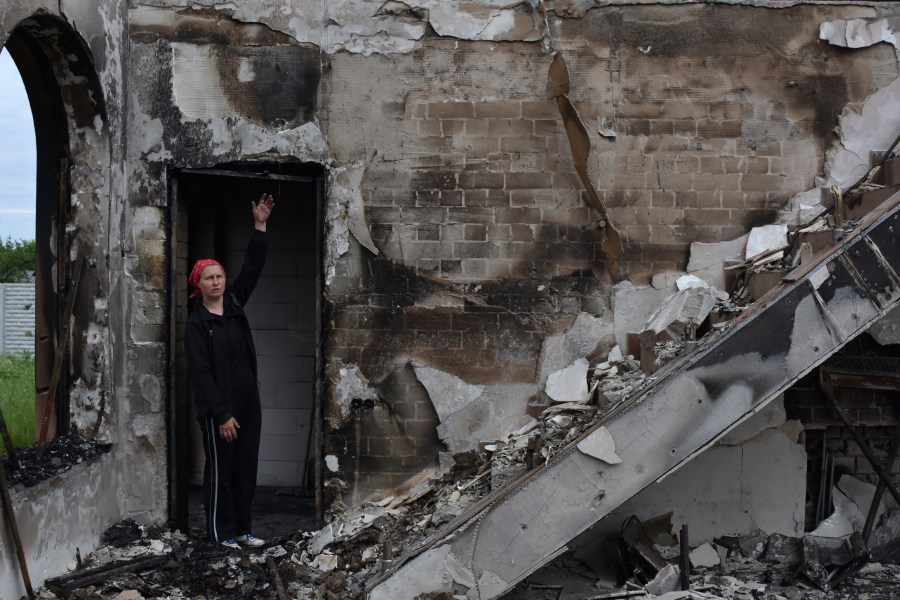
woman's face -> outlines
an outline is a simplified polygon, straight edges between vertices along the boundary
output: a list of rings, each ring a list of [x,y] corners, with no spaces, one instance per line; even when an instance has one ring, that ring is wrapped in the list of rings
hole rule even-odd
[[[201,273],[198,285],[204,300],[220,298],[224,293],[226,277],[223,269],[217,265],[211,265],[204,268]]]

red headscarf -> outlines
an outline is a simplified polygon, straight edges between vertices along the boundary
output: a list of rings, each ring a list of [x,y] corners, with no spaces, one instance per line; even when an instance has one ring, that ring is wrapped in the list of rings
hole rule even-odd
[[[201,259],[196,261],[188,278],[189,283],[193,289],[188,297],[192,299],[201,294],[201,290],[199,288],[199,283],[202,271],[209,266],[218,266],[224,270],[221,264],[215,260],[211,259]]]

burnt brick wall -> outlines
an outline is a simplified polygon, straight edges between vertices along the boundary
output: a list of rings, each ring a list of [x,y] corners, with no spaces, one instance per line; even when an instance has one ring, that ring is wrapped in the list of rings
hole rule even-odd
[[[339,52],[326,58],[318,116],[333,154],[365,165],[362,191],[365,213],[378,257],[357,245],[338,262],[327,296],[326,358],[357,363],[392,409],[371,417],[359,436],[383,439],[381,421],[416,412],[407,407],[428,398],[423,389],[410,385],[402,390],[385,383],[413,359],[452,373],[471,383],[534,382],[543,340],[579,311],[609,317],[610,277],[600,245],[602,235],[575,171],[567,138],[555,102],[545,96],[550,55],[537,43],[474,42],[429,36],[411,54],[361,56]],[[846,10],[805,5],[780,10],[730,5],[608,7],[588,11],[582,19],[551,18],[552,45],[565,57],[572,81],[569,94],[592,140],[591,176],[625,242],[624,272],[633,282],[646,283],[655,272],[685,269],[690,243],[732,239],[771,221],[794,193],[815,187],[840,112],[848,102],[861,100],[896,77],[896,58],[888,46],[848,52],[817,41],[819,23],[846,15]],[[433,433],[426,431],[413,448],[440,447]]]
[[[809,375],[785,392],[785,406],[788,419],[800,420],[805,429],[805,446],[807,454],[807,499],[806,522],[810,530],[817,525],[814,519],[825,452],[830,452],[834,458],[834,482],[838,481],[843,473],[872,484],[877,484],[878,476],[858,444],[830,406],[818,386],[818,368]],[[883,461],[887,457],[892,439],[896,437],[898,410],[895,392],[874,390],[842,389],[836,391],[836,397],[851,423],[876,455]],[[895,484],[900,484],[900,465],[895,461],[890,470]]]

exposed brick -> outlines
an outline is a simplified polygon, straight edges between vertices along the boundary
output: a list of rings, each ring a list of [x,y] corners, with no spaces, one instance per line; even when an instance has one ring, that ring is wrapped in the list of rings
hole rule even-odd
[[[436,241],[440,239],[440,229],[438,224],[419,224],[417,227],[417,239],[421,241]]]
[[[497,152],[500,148],[500,138],[496,136],[486,136],[484,137],[467,137],[462,139],[461,142],[469,154],[477,156],[486,156],[492,164],[494,161],[490,158],[493,153]]]
[[[511,240],[511,231],[510,233],[511,226],[507,224],[492,224],[487,227],[486,237],[488,241],[500,241],[504,242]]]
[[[503,189],[504,185],[504,173],[480,172],[471,172],[469,173],[463,173],[459,175],[460,187],[469,188]]]
[[[617,130],[625,132],[626,134],[635,136],[638,135],[649,135],[651,131],[650,120],[646,119],[618,119],[617,126]]]
[[[415,192],[416,200],[415,205],[419,207],[436,207],[441,205],[440,198],[440,190],[418,190]]]
[[[685,191],[677,190],[675,194],[674,206],[684,208],[694,208],[699,206],[697,193],[693,191]]]
[[[480,137],[487,136],[488,132],[488,121],[484,119],[467,119],[463,121],[465,128],[465,135],[471,137]]]
[[[664,171],[657,174],[657,181],[658,185],[666,189],[678,190],[681,189],[691,189],[694,185],[696,179],[704,177],[704,174],[678,173],[668,171]],[[652,173],[650,177],[652,179]]]
[[[493,224],[495,222],[494,215],[494,210],[487,208],[448,208],[448,220],[458,224],[470,224],[475,223],[485,225]]]
[[[716,226],[727,225],[731,223],[731,211],[726,209],[718,209],[705,208],[701,209],[684,209],[684,217],[682,222],[686,225],[711,226]]]
[[[531,136],[529,137],[509,136],[500,138],[500,149],[502,152],[515,153],[542,153],[546,151],[547,146],[545,138]]]
[[[445,259],[441,259],[441,274],[449,276],[459,274],[461,271],[461,260]]]
[[[551,175],[546,173],[526,172],[516,172],[514,173],[507,173],[505,177],[507,189],[534,189],[549,188],[553,185]]]
[[[466,190],[464,200],[466,206],[481,207],[509,206],[509,198],[507,193],[502,190]],[[471,195],[471,203],[470,200],[470,193]]]
[[[519,189],[513,190],[509,193],[510,206],[532,207],[537,204],[535,191],[530,189]]]
[[[518,242],[532,242],[534,239],[534,233],[531,225],[514,223],[510,225],[510,240]]]
[[[411,187],[418,190],[429,189],[454,189],[457,187],[456,172],[432,171],[421,171],[415,173],[411,179]]]
[[[720,120],[735,121],[741,119],[742,108],[741,104],[736,102],[720,102],[716,103],[712,103],[709,107],[709,119]]]
[[[488,121],[488,136],[516,136],[530,138],[533,136],[533,128],[532,121],[528,120],[514,119],[492,119]]]
[[[560,117],[558,108],[555,100],[548,100],[544,101],[523,101],[521,104],[521,116],[524,118],[534,118],[547,119]]]
[[[498,258],[500,253],[498,244],[490,242],[477,242],[461,241],[453,243],[453,257],[459,259],[484,258]]]
[[[440,120],[441,128],[441,134],[445,136],[449,136],[462,135],[465,130],[465,125],[466,121],[462,120]]]
[[[485,261],[485,277],[493,279],[508,279],[511,274],[510,265],[509,261],[493,259],[495,260]]]
[[[652,135],[671,135],[675,132],[673,121],[668,119],[662,120],[656,119],[650,121]]]
[[[487,227],[483,224],[466,224],[464,230],[464,239],[468,241],[485,241],[487,236]]]
[[[522,116],[522,104],[520,101],[508,100],[499,101],[480,103],[474,104],[475,116],[481,118],[510,118],[517,119]]]
[[[654,190],[652,193],[652,206],[655,208],[671,208],[675,206],[675,192],[667,190]]]
[[[559,237],[558,232],[558,227],[554,224],[543,223],[535,226],[534,231],[534,238],[536,242],[557,242]]]
[[[721,191],[718,190],[697,191],[697,207],[705,209],[713,209],[721,207]]]
[[[471,118],[475,116],[474,106],[472,102],[443,102],[439,103],[428,103],[428,117],[431,119],[460,119]]]
[[[781,175],[759,175],[745,174],[741,176],[740,187],[741,191],[779,191],[783,189],[785,181],[785,177]]]
[[[487,275],[487,261],[482,258],[469,258],[460,262],[462,265],[459,271],[466,277],[470,277],[481,278]]]
[[[420,120],[416,122],[416,128],[417,132],[420,137],[440,137],[444,135],[441,126],[441,121],[436,119],[430,120]]]
[[[537,136],[546,136],[550,137],[564,134],[564,127],[560,119],[539,119],[533,121],[533,133]]]
[[[440,193],[440,204],[443,206],[463,206],[463,190],[442,190]]]
[[[751,157],[747,157],[741,161],[744,167],[743,172],[749,174],[765,174],[769,173],[770,165],[770,157],[753,156]]]
[[[725,173],[727,174],[706,175],[698,174],[694,179],[693,188],[697,191],[730,190],[735,190],[740,189],[742,175]]]
[[[673,121],[673,133],[678,134],[686,134],[692,136],[697,134],[697,121],[693,119],[679,119]]]

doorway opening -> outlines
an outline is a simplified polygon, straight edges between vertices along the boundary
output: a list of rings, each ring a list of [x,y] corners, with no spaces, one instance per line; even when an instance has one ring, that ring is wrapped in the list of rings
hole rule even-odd
[[[244,307],[249,320],[257,351],[260,393],[263,416],[257,485],[305,495],[315,490],[315,426],[322,370],[320,334],[322,205],[324,174],[322,165],[267,163],[221,165],[214,169],[183,169],[171,173],[171,283],[173,375],[170,393],[170,513],[175,527],[188,531],[190,490],[201,484],[204,455],[189,388],[182,336],[189,312],[187,274],[196,259],[216,258],[229,274],[239,272],[253,223],[250,204],[264,193],[273,195],[276,206],[267,228],[268,249],[265,267],[254,293]]]

